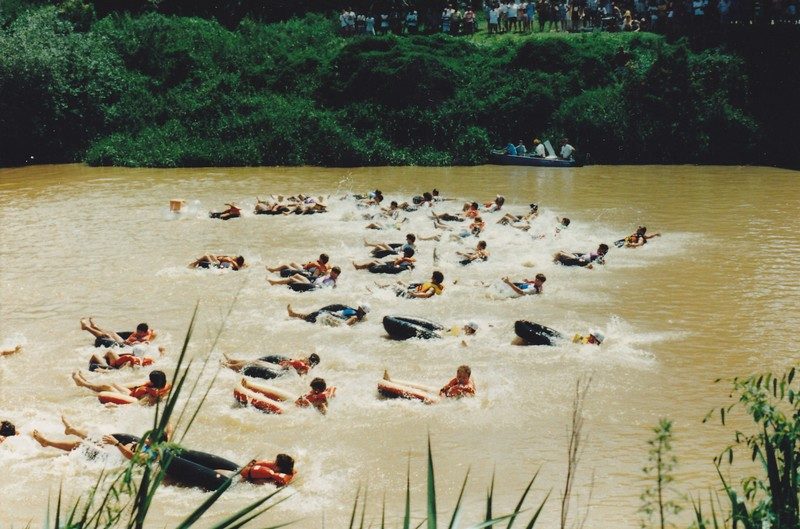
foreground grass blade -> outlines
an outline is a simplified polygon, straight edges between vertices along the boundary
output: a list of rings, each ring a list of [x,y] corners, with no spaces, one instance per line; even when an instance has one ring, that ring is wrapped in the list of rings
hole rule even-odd
[[[531,488],[533,484],[537,478],[541,468],[534,474],[531,480],[527,486],[515,508],[514,512],[512,514],[506,529],[511,529],[512,526],[516,518],[520,511],[525,499]]]
[[[458,525],[461,515],[461,506],[463,497],[469,475],[470,471],[468,468],[454,509],[451,520],[449,524],[448,529],[455,529]]]
[[[437,523],[436,495],[435,486],[435,480],[431,446],[430,435],[428,437],[428,463],[427,486],[427,510],[428,518],[427,525],[428,529],[437,529]]]

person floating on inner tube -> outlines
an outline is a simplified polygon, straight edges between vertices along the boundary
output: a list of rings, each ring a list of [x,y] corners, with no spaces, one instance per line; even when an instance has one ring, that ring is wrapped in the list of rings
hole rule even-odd
[[[4,441],[9,437],[15,436],[19,434],[15,426],[11,421],[3,420],[0,424],[0,444]]]
[[[441,214],[432,213],[432,218],[437,221],[442,222],[462,222],[465,220],[467,212],[471,210],[471,203],[464,203],[462,208],[462,212],[463,216],[456,214],[443,213]],[[477,208],[475,211],[477,212]]]
[[[202,268],[207,269],[211,268],[224,269],[228,269],[236,271],[246,267],[244,256],[238,256],[216,255],[206,254],[189,264],[189,268]]]
[[[169,393],[171,386],[167,381],[165,373],[159,370],[150,371],[149,381],[125,386],[114,384],[94,384],[87,381],[80,370],[72,373],[73,379],[78,386],[87,388],[97,393],[101,401],[107,403],[112,402],[116,404],[126,404],[138,402],[143,405],[154,405]]]
[[[325,316],[326,323],[330,323],[331,318],[339,323],[344,323],[349,326],[351,326],[362,321],[370,310],[369,304],[361,303],[356,308],[340,305],[330,305],[310,313],[302,313],[296,312],[292,309],[291,305],[287,305],[287,310],[289,317],[296,318],[312,323],[316,323],[320,317]]]
[[[309,279],[313,279],[327,274],[329,270],[329,256],[323,252],[317,260],[308,262],[301,266],[294,262],[286,264],[279,265],[275,267],[266,267],[267,270],[273,273],[279,273],[286,278],[289,275],[300,274],[305,276]]]
[[[493,201],[489,202],[485,202],[483,205],[483,210],[486,212],[491,212],[500,211],[505,202],[505,198],[501,195],[497,195]]]
[[[554,262],[567,266],[578,266],[593,269],[593,263],[601,264],[605,264],[604,258],[610,248],[605,244],[600,244],[595,252],[583,253],[576,253],[558,252],[554,257]]]
[[[573,343],[586,344],[601,345],[604,340],[605,340],[605,336],[603,332],[598,330],[592,330],[589,334],[585,336],[577,334],[573,337]]]
[[[223,220],[228,220],[233,218],[237,218],[241,216],[241,209],[234,203],[226,203],[227,209],[221,212],[209,212],[209,217],[211,218]]]
[[[43,447],[50,447],[69,452],[73,451],[82,445],[89,437],[88,431],[75,426],[62,415],[61,420],[64,426],[64,434],[77,437],[80,440],[54,440],[47,437],[37,430],[33,430],[31,434],[34,439]],[[139,437],[128,434],[109,434],[115,441],[124,444],[132,444],[131,451],[139,441]],[[169,422],[164,432],[164,441],[170,441],[172,437],[174,428]]]
[[[441,396],[451,398],[458,398],[466,396],[474,396],[476,392],[474,382],[471,376],[471,368],[467,365],[460,365],[457,370],[456,376],[440,389],[439,394]]]
[[[274,461],[262,460],[252,460],[240,470],[239,474],[245,481],[257,484],[268,483],[274,484],[279,487],[287,486],[296,477],[296,472],[294,468],[295,462],[291,456],[282,453],[277,455]]]
[[[320,358],[318,354],[313,353],[306,357],[302,357],[294,359],[279,355],[270,355],[258,358],[257,360],[239,360],[230,358],[225,354],[222,365],[235,371],[251,377],[266,379],[276,378],[284,375],[293,369],[298,375],[302,376],[306,374],[314,367],[319,364]]]
[[[12,348],[8,349],[4,349],[0,350],[0,357],[5,356],[9,356],[18,353],[22,350],[23,346],[20,344]]]
[[[302,407],[312,406],[322,413],[327,414],[328,400],[334,396],[337,388],[333,386],[328,387],[324,379],[318,377],[312,380],[310,384],[311,390],[307,393],[301,396],[295,401],[295,405]]]
[[[465,257],[460,262],[461,265],[467,265],[476,261],[486,261],[490,254],[486,251],[487,243],[482,240],[478,242],[475,250],[471,252],[455,252],[460,256]]]
[[[92,371],[110,369],[119,369],[127,366],[134,367],[141,367],[153,365],[154,358],[143,354],[148,350],[143,346],[138,344],[130,348],[119,350],[108,349],[102,356],[99,354],[93,354],[89,361],[89,370]],[[165,354],[166,350],[163,346],[157,349],[162,357]]]
[[[403,271],[412,269],[416,260],[413,256],[415,252],[412,248],[404,248],[403,255],[395,259],[389,261],[383,262],[377,260],[373,260],[360,264],[351,262],[356,270],[367,269],[372,273],[396,274]]]
[[[85,330],[97,338],[109,342],[109,346],[131,346],[140,343],[146,344],[155,339],[156,333],[154,330],[150,329],[147,323],[141,323],[137,325],[136,331],[130,334],[127,338],[123,338],[117,333],[99,328],[95,323],[92,318],[85,318],[80,320],[81,330]]]
[[[395,290],[396,295],[400,297],[417,298],[429,298],[435,295],[441,295],[444,289],[443,281],[445,276],[439,271],[434,271],[430,281],[421,284],[415,283],[408,285],[398,281]]]
[[[370,243],[365,239],[363,244],[367,247],[371,247],[373,256],[379,258],[400,253],[407,249],[411,249],[416,251],[416,236],[412,233],[407,234],[405,243]]]
[[[522,282],[513,282],[507,277],[503,277],[502,281],[511,288],[516,295],[515,297],[519,297],[527,295],[541,294],[543,291],[543,285],[546,280],[545,275],[541,273],[537,274],[533,280],[529,279],[523,279]]]
[[[322,288],[335,288],[337,279],[341,273],[341,268],[334,266],[328,275],[317,277],[313,280],[301,274],[295,274],[289,277],[281,279],[266,279],[272,285],[289,285],[293,290],[300,291],[305,291],[314,290]]]
[[[647,243],[649,239],[661,236],[660,232],[648,235],[646,234],[647,228],[643,226],[639,226],[636,232],[623,239],[615,241],[615,246],[620,247],[633,248],[642,246]]]
[[[532,203],[529,207],[530,209],[528,213],[524,215],[514,215],[510,213],[506,213],[496,224],[507,225],[527,232],[531,227],[530,222],[538,216],[538,204]]]

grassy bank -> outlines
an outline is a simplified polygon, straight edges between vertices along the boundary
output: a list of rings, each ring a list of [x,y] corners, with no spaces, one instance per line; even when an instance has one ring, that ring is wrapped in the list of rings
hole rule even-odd
[[[84,160],[93,165],[153,166],[324,165],[439,165],[484,163],[489,149],[512,140],[567,137],[596,163],[770,163],[769,153],[757,147],[764,134],[762,120],[756,119],[742,58],[714,49],[699,51],[652,34],[536,35],[524,38],[453,38],[445,35],[340,39],[331,20],[316,14],[272,25],[245,20],[233,31],[207,19],[144,14],[139,16],[117,15],[93,21],[51,6],[27,11],[0,32],[0,165]],[[621,45],[630,56],[626,64],[616,56]]]

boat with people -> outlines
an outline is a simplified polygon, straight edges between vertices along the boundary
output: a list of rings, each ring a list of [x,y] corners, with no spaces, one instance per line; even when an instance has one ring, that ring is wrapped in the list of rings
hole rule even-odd
[[[532,166],[533,167],[581,167],[583,164],[573,157],[574,147],[568,146],[569,150],[565,151],[562,144],[562,156],[558,156],[548,140],[540,144],[538,139],[533,141],[538,147],[532,151],[527,151],[521,143],[516,147],[511,144],[505,149],[492,150],[489,157],[490,164],[501,165]],[[561,142],[566,145],[566,139]]]
[[[560,168],[567,167],[581,167],[583,164],[574,159],[565,160],[557,158],[551,158],[547,157],[543,158],[524,155],[511,155],[504,152],[491,152],[489,159],[490,163],[496,165],[512,165],[521,166],[544,167],[556,167]]]

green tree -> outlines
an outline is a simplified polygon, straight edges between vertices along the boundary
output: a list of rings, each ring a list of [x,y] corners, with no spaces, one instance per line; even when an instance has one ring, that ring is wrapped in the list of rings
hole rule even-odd
[[[667,419],[661,419],[657,427],[653,428],[653,437],[648,440],[648,464],[642,469],[646,477],[651,482],[640,497],[642,504],[639,510],[643,515],[641,522],[643,528],[651,527],[656,520],[660,529],[664,529],[669,526],[668,517],[678,513],[682,510],[679,501],[681,497],[670,486],[674,479],[672,474],[677,464],[677,459],[672,453],[672,422]]]

